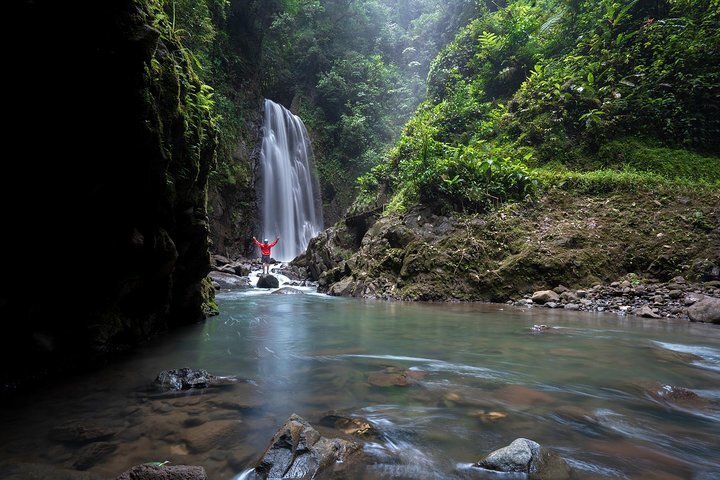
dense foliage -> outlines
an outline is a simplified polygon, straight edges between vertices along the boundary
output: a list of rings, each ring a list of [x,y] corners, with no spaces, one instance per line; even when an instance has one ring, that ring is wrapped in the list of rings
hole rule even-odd
[[[608,0],[514,0],[493,12],[487,10],[467,25],[433,62],[428,79],[428,100],[421,105],[386,162],[359,180],[361,194],[354,208],[387,203],[394,210],[419,201],[445,209],[479,211],[497,202],[521,197],[534,189],[533,177],[545,183],[564,175],[552,175],[553,171],[612,169],[717,186],[720,181],[720,27],[720,9],[716,0],[670,0],[621,2]]]
[[[326,209],[326,217],[336,218],[353,198],[353,179],[381,161],[387,146],[397,139],[401,129],[425,94],[425,79],[432,59],[442,46],[453,37],[457,29],[479,11],[476,0],[458,0],[448,5],[444,0],[302,0],[295,2],[295,9],[287,9],[275,16],[264,43],[263,56],[263,90],[266,96],[291,107],[301,115],[314,137],[314,145]]]

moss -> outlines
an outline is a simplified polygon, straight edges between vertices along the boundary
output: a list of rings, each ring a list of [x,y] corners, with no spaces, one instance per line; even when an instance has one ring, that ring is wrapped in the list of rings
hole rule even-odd
[[[368,232],[360,248],[347,263],[353,264],[352,275],[339,268],[327,282],[349,282],[342,290],[350,293],[363,291],[363,284],[373,284],[379,296],[410,300],[441,301],[503,301],[535,290],[555,287],[560,284],[578,288],[615,280],[631,274],[667,279],[680,274],[700,281],[720,263],[720,192],[705,191],[641,190],[630,192],[612,189],[591,194],[554,188],[538,199],[504,206],[492,213],[457,217],[454,221],[434,217],[424,218],[417,210],[404,216],[394,215],[382,217]],[[408,242],[399,242],[398,232],[414,231],[417,238]],[[431,225],[433,229],[415,228],[414,225]],[[399,258],[403,264],[398,273]],[[452,228],[437,228],[442,224]]]
[[[201,289],[203,302],[202,307],[203,312],[206,317],[218,315],[219,313],[219,308],[216,302],[215,297],[215,290],[209,277],[206,277],[201,283]]]
[[[666,179],[684,181],[704,182],[708,184],[720,184],[720,157],[702,154],[686,149],[665,147],[657,144],[657,142],[647,141],[637,138],[626,138],[609,142],[602,146],[597,156],[599,160],[606,168],[629,169],[658,175]]]

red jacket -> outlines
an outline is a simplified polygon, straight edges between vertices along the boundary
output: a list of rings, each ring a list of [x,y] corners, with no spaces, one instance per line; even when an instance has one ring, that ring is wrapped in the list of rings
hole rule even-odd
[[[271,248],[275,246],[277,244],[278,240],[278,239],[271,243],[262,243],[258,241],[254,236],[253,240],[256,245],[261,248],[261,254],[264,255],[268,255],[268,257],[271,253]]]

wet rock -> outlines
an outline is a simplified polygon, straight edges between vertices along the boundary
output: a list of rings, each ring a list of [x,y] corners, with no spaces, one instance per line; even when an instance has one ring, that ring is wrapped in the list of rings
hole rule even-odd
[[[258,408],[263,406],[267,403],[262,392],[258,388],[254,383],[239,383],[232,391],[232,395],[229,400],[225,399],[210,403],[224,409],[236,410],[240,410]],[[227,398],[225,395],[223,398]]]
[[[248,480],[291,478],[334,478],[359,458],[361,450],[357,444],[339,439],[330,439],[322,437],[309,423],[294,413],[274,436],[270,444],[252,471],[248,476]]]
[[[378,434],[377,430],[366,420],[358,417],[339,414],[337,413],[330,413],[320,418],[319,425],[335,429],[341,431],[346,434],[356,436],[368,438],[376,438]]]
[[[406,370],[389,367],[383,371],[371,373],[368,377],[368,381],[371,385],[380,387],[401,386],[407,386],[424,377],[424,372],[413,370]]]
[[[183,433],[184,439],[190,450],[195,453],[201,453],[206,452],[212,449],[227,445],[232,445],[235,439],[241,435],[243,426],[241,420],[217,420],[204,423],[196,427],[186,429]]]
[[[552,403],[555,399],[549,394],[520,385],[507,385],[494,391],[494,397],[512,405],[519,406],[528,406],[536,404],[548,403]]]
[[[136,466],[118,476],[115,480],[207,480],[208,478],[204,468],[199,466],[169,465],[160,466],[145,464]]]
[[[230,266],[233,268],[235,274],[239,276],[244,277],[249,276],[251,272],[251,265],[247,263],[235,263]]]
[[[565,310],[576,311],[580,309],[580,305],[575,303],[569,303],[564,306]]]
[[[476,410],[469,413],[469,416],[476,418],[484,422],[492,422],[506,418],[508,414],[503,412],[495,411]]]
[[[162,389],[173,390],[184,390],[194,388],[206,388],[212,383],[215,377],[206,371],[201,369],[182,368],[177,369],[162,371],[155,380],[155,384]]]
[[[281,295],[302,295],[305,293],[304,292],[298,289],[290,287],[284,287],[272,292],[272,294]]]
[[[261,275],[258,280],[257,284],[257,288],[261,288],[270,289],[279,287],[279,280],[274,276],[270,274],[266,275]]]
[[[661,316],[654,312],[652,308],[646,305],[643,306],[635,310],[635,315],[646,318],[662,318]]]
[[[720,323],[720,299],[706,296],[697,301],[688,308],[688,316],[691,321],[713,323]]]
[[[518,438],[509,445],[492,452],[483,459],[477,462],[476,466],[492,470],[504,472],[520,472],[529,473],[530,464],[534,456],[538,454],[540,449],[540,445],[534,441],[522,438]]]
[[[231,260],[224,256],[222,255],[216,254],[211,257],[217,266],[222,266],[231,263]]]
[[[208,274],[208,275],[211,280],[219,285],[221,289],[244,289],[251,288],[249,277],[240,277],[231,272],[213,271]]]
[[[93,466],[105,457],[112,453],[117,449],[118,445],[114,443],[102,442],[96,442],[82,448],[78,453],[77,457],[72,466],[78,470],[87,470]]]
[[[539,454],[532,461],[529,473],[530,480],[566,480],[571,478],[571,469],[565,460],[556,453],[546,448],[541,448]]]
[[[523,438],[518,438],[509,445],[491,453],[474,466],[501,472],[510,472],[527,473],[530,480],[565,480],[570,478],[571,472],[570,468],[564,459],[551,450],[543,448],[537,443],[531,440]]]
[[[691,407],[696,408],[701,408],[709,404],[708,400],[699,396],[699,395],[691,390],[681,387],[663,384],[649,381],[651,382],[638,382],[637,385],[645,394],[655,400],[665,403],[670,403],[679,406]]]
[[[543,291],[537,291],[533,293],[531,299],[534,303],[539,304],[544,304],[548,302],[559,302],[560,298],[558,294],[551,290],[547,290]]]
[[[88,424],[77,422],[73,422],[54,427],[50,432],[50,438],[56,441],[66,443],[81,444],[105,440],[115,435],[117,431],[103,426]]]
[[[532,333],[542,333],[547,331],[551,329],[548,325],[540,324],[541,325],[535,324],[531,329]]]
[[[702,357],[688,352],[680,352],[664,348],[658,347],[652,349],[653,353],[662,361],[678,361],[686,363],[690,363],[702,360]]]

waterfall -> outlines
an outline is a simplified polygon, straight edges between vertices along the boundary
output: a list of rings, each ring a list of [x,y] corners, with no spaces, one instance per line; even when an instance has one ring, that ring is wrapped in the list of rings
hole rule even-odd
[[[318,185],[313,170],[311,144],[305,127],[301,119],[282,106],[266,98],[264,105],[265,114],[261,152],[261,185],[259,195],[259,201],[262,213],[261,239],[266,238],[272,242],[278,235],[281,239],[272,251],[272,257],[281,261],[290,261],[305,250],[310,240],[322,230],[323,224],[322,212]]]

